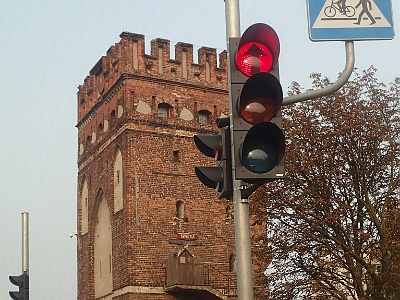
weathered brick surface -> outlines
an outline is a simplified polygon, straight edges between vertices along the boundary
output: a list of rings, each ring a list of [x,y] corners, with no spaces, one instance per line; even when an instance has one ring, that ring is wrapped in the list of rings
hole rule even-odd
[[[194,165],[214,165],[212,159],[207,159],[198,151],[193,142],[193,133],[217,133],[214,120],[221,115],[228,115],[226,52],[220,54],[218,67],[216,50],[204,47],[199,50],[199,64],[193,63],[193,48],[191,44],[180,43],[175,46],[175,60],[170,59],[170,44],[168,40],[156,39],[151,42],[151,55],[144,54],[144,36],[125,32],[120,35],[121,41],[110,48],[107,53],[93,68],[78,92],[78,230],[78,300],[95,299],[94,282],[94,234],[100,192],[104,195],[110,210],[113,246],[112,256],[113,290],[119,291],[128,286],[164,287],[166,262],[185,247],[199,263],[211,263],[222,272],[228,272],[230,255],[234,252],[234,233],[232,220],[226,212],[231,203],[224,200],[217,200],[216,192],[203,186],[194,174]],[[121,150],[123,161],[123,188],[124,208],[114,214],[114,160],[117,149]],[[89,232],[81,235],[82,217],[81,195],[83,182],[86,177],[89,193],[88,202]],[[179,299],[167,293],[155,294],[127,293],[113,298],[118,300],[141,299]],[[171,104],[169,119],[159,118],[157,108],[159,103]],[[209,125],[199,124],[198,113],[201,109],[211,112]],[[189,233],[198,235],[196,242],[184,242],[176,237],[178,233]],[[176,201],[185,202],[185,219],[177,219],[176,214]],[[182,56],[185,51],[187,76],[183,76]],[[137,45],[137,70],[134,62],[135,45]],[[188,110],[193,116],[193,120],[188,120]],[[162,59],[158,56],[162,50]],[[173,155],[178,150],[178,157]],[[187,299],[180,295],[180,299]]]

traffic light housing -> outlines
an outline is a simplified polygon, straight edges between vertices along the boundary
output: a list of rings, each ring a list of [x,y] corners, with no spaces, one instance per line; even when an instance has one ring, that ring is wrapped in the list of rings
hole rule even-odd
[[[269,182],[284,177],[284,160],[285,142],[282,130],[281,109],[283,98],[282,88],[279,79],[278,59],[280,51],[279,39],[273,28],[265,24],[258,23],[249,27],[240,38],[229,38],[230,77],[231,105],[233,124],[233,134],[235,169],[235,179],[250,183]]]
[[[224,198],[231,199],[233,191],[232,184],[232,174],[231,151],[231,144],[229,124],[229,118],[221,118],[217,120],[218,126],[223,128],[221,128],[218,135],[194,135],[194,142],[198,149],[206,156],[214,158],[216,162],[216,166],[205,166],[195,167],[195,172],[199,180],[207,187],[215,189],[218,193],[218,198],[220,199]]]
[[[9,279],[12,284],[17,286],[19,287],[19,291],[10,291],[9,294],[12,299],[17,300],[29,300],[29,275],[25,273],[22,274],[17,276],[9,276]]]

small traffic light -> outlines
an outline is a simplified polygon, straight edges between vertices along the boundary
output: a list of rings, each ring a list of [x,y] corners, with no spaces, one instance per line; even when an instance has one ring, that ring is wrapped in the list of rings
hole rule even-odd
[[[230,87],[232,105],[234,154],[235,164],[235,178],[248,183],[268,182],[284,177],[284,158],[285,142],[282,130],[281,111],[283,96],[282,88],[279,80],[278,59],[280,51],[279,39],[274,29],[265,24],[259,23],[251,26],[244,32],[241,38],[229,38],[230,71]]]
[[[17,286],[19,287],[19,291],[10,291],[9,294],[12,299],[17,300],[29,300],[29,275],[25,273],[22,274],[18,276],[9,276],[9,279],[12,284]]]
[[[222,127],[218,135],[194,135],[194,140],[195,144],[200,151],[207,156],[216,159],[216,167],[206,167],[208,166],[195,167],[195,172],[199,180],[207,187],[215,189],[218,193],[218,198],[220,199],[224,198],[229,199],[232,197],[232,175],[231,152],[231,143],[229,127],[229,118],[222,118],[217,120],[218,127]]]

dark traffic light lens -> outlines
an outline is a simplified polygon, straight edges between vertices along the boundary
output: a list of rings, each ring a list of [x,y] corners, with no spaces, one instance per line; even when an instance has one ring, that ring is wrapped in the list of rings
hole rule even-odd
[[[250,129],[245,137],[240,150],[240,158],[242,165],[250,171],[259,174],[266,173],[270,171],[280,162],[283,157],[285,145],[283,133],[278,126],[270,122],[262,122],[255,125]]]
[[[272,145],[265,145],[259,142],[258,145],[254,145],[255,148],[250,151],[243,154],[243,160],[242,164],[249,170],[255,173],[261,174],[267,172],[271,170],[275,167],[278,162],[278,149]]]
[[[267,122],[271,120],[274,116],[276,109],[276,104],[274,100],[269,97],[258,97],[251,100],[252,102],[245,103],[241,103],[245,107],[240,107],[240,111],[241,117],[249,123],[253,125],[262,122]]]
[[[239,48],[236,57],[236,63],[239,70],[245,75],[249,77],[259,72],[269,72],[273,65],[274,60],[271,52],[268,47],[262,44],[255,42],[251,42],[246,44]]]
[[[282,105],[283,95],[281,86],[277,78],[269,73],[257,73],[248,79],[244,85],[239,99],[237,103],[237,109],[238,115],[248,123],[254,125],[261,122],[270,122]]]

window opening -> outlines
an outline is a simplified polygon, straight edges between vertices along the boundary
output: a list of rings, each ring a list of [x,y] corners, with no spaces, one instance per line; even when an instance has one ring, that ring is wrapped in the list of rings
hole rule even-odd
[[[163,118],[169,118],[170,111],[172,107],[172,106],[166,103],[160,103],[158,106],[158,117]]]
[[[209,120],[210,118],[211,112],[210,112],[206,110],[203,110],[199,111],[198,117],[199,119],[199,123],[205,125],[209,124]]]
[[[180,161],[179,154],[179,150],[175,150],[174,152],[173,150],[173,162],[178,162]]]
[[[182,201],[178,201],[176,204],[176,217],[180,219],[183,219],[184,217],[184,203]]]

